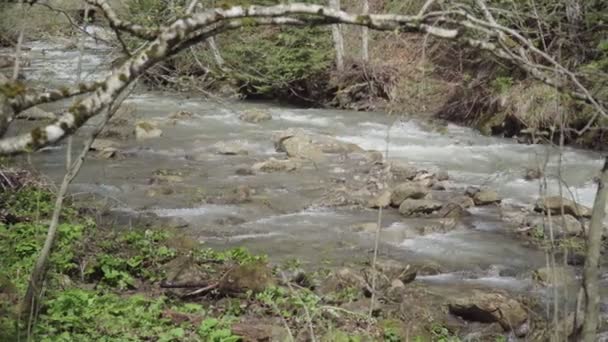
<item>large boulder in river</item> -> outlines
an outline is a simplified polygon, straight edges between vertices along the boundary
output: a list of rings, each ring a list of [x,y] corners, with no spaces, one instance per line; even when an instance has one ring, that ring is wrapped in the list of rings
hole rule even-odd
[[[583,217],[587,218],[591,217],[592,209],[576,202],[568,199],[557,196],[550,196],[548,197],[542,198],[537,201],[534,209],[535,211],[547,213],[549,211],[555,215],[561,214],[562,207],[563,205],[564,214],[568,214],[578,218]]]
[[[401,203],[399,207],[399,211],[402,215],[409,216],[416,216],[430,214],[442,208],[443,204],[439,201],[424,199],[406,199]]]
[[[316,161],[323,160],[323,153],[334,154],[343,154],[364,152],[364,150],[355,144],[344,142],[329,136],[308,134],[301,130],[297,129],[289,129],[275,134],[273,138],[275,149],[279,152],[286,152],[289,157],[295,157]]]
[[[421,199],[425,197],[429,193],[429,189],[416,183],[412,182],[406,182],[398,185],[393,189],[392,194],[390,198],[390,202],[392,206],[399,207],[404,200],[409,199]]]
[[[137,140],[141,140],[160,137],[162,134],[162,130],[158,128],[156,123],[149,121],[138,121],[135,126],[135,135]]]
[[[527,321],[528,317],[528,311],[522,303],[501,293],[490,293],[479,290],[476,290],[461,297],[452,299],[448,304],[449,312],[468,321],[488,323],[498,322],[505,331],[515,330]]]
[[[388,207],[391,203],[391,200],[392,196],[391,191],[386,190],[378,195],[369,200],[368,203],[367,207],[375,209]]]

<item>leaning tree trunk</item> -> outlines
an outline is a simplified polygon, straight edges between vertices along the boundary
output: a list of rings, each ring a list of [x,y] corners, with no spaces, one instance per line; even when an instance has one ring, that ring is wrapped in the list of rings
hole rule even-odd
[[[207,38],[207,42],[209,46],[214,57],[215,61],[218,66],[218,67],[222,68],[224,64],[224,60],[215,42],[215,41],[214,37]]]
[[[587,249],[584,270],[584,279],[583,277],[586,305],[585,310],[583,330],[583,341],[588,342],[595,342],[598,323],[600,295],[599,294],[599,263],[601,243],[603,229],[603,222],[605,215],[608,192],[606,186],[608,183],[608,157],[606,157],[601,176],[599,180],[597,192],[593,208],[591,221],[587,235]]]
[[[369,61],[369,47],[368,49],[369,41],[369,30],[366,26],[362,26],[362,59],[365,63]],[[363,0],[363,14],[368,16],[369,12],[369,1],[367,0]]]
[[[344,69],[344,47],[343,38],[341,30],[341,25],[337,24],[332,26],[332,32],[333,38],[336,54],[336,69],[341,73]],[[339,10],[340,8],[340,0],[330,0],[329,3],[330,7]]]

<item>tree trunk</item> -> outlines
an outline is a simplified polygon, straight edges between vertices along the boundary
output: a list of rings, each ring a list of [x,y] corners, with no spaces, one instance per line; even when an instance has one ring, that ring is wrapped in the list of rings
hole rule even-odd
[[[583,280],[586,306],[585,310],[583,330],[583,341],[588,342],[595,342],[598,323],[600,297],[599,292],[598,276],[600,252],[603,229],[603,222],[605,215],[608,192],[606,186],[608,183],[608,157],[606,157],[598,185],[598,189],[594,203],[591,220],[588,232],[586,245],[587,249],[584,270],[584,276]]]
[[[367,27],[363,25],[362,30],[362,60],[367,63],[369,60],[369,50],[368,46],[369,38],[369,31]],[[369,1],[367,0],[363,0],[363,14],[368,16],[369,12]]]
[[[344,71],[344,48],[343,37],[341,31],[341,25],[335,24],[337,25],[332,25],[332,32],[334,44],[336,52],[336,69],[340,72]],[[329,4],[331,8],[338,10],[340,9],[340,0],[330,0]]]
[[[214,37],[207,38],[207,42],[211,50],[214,57],[215,61],[220,68],[222,68],[224,64],[225,63],[215,42],[215,41]]]

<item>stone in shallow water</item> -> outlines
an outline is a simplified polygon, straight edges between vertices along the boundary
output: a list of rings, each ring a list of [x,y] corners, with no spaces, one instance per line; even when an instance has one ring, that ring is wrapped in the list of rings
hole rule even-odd
[[[239,117],[240,120],[250,123],[259,123],[265,121],[271,120],[273,116],[269,113],[261,110],[255,109],[253,110],[249,110],[242,113]]]
[[[557,196],[551,196],[542,198],[537,201],[534,209],[535,211],[547,213],[549,210],[553,215],[561,214],[561,207],[563,206],[564,213],[571,215],[578,218],[583,217],[587,218],[591,217],[592,209],[574,201]]]
[[[419,199],[405,199],[399,207],[399,211],[402,215],[409,216],[415,216],[420,215],[429,214],[440,209],[443,205],[441,202],[433,200]]]
[[[399,207],[404,200],[409,199],[421,199],[425,197],[429,193],[429,189],[416,183],[412,182],[406,182],[398,185],[394,188],[391,195],[390,200],[392,206]]]
[[[157,127],[157,124],[149,121],[138,121],[135,126],[135,135],[137,140],[141,140],[155,138],[162,136],[162,130]]]

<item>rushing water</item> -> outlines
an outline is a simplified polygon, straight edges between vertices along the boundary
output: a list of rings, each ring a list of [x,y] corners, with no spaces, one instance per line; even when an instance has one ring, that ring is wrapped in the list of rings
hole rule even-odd
[[[526,168],[533,168],[547,159],[548,176],[556,176],[560,155],[550,147],[518,144],[510,140],[483,136],[473,130],[450,124],[447,129],[439,132],[411,120],[404,120],[381,113],[368,113],[320,109],[296,109],[261,103],[236,102],[220,103],[188,94],[138,91],[124,103],[133,107],[137,118],[162,122],[163,137],[143,141],[127,140],[120,147],[129,157],[119,160],[92,159],[87,161],[71,189],[76,195],[94,193],[111,199],[117,210],[136,212],[153,212],[160,216],[182,218],[189,222],[188,234],[211,246],[244,245],[257,252],[267,253],[272,259],[298,258],[312,264],[327,260],[366,259],[373,244],[372,234],[355,232],[349,227],[358,223],[376,221],[376,210],[333,208],[310,208],[310,204],[322,194],[329,180],[348,174],[341,163],[317,170],[312,168],[292,173],[278,173],[237,176],[235,170],[276,155],[271,138],[273,132],[294,127],[317,133],[329,134],[367,149],[385,151],[388,142],[389,159],[402,160],[430,170],[447,170],[450,176],[447,186],[449,191],[463,191],[469,185],[487,186],[498,191],[507,203],[529,206],[539,195],[539,181],[526,181],[523,177]],[[523,291],[532,287],[526,272],[546,264],[542,251],[527,247],[505,232],[504,223],[498,219],[495,209],[475,208],[459,229],[446,233],[421,236],[412,234],[413,220],[405,220],[393,211],[385,211],[380,253],[396,259],[439,263],[448,273],[420,278],[430,283],[460,283],[489,286]],[[51,43],[31,43],[32,65],[26,70],[28,77],[53,84],[74,82],[78,53]],[[561,176],[577,200],[586,205],[592,205],[595,191],[593,180],[602,165],[600,155],[567,147],[562,156]],[[234,188],[239,185],[248,185],[271,205],[267,207],[253,204],[230,205],[202,204],[196,198],[196,192],[214,193]],[[52,178],[59,180],[65,169],[65,143],[32,156],[33,165]],[[103,75],[110,60],[110,50],[89,40],[86,45],[83,72],[88,80]],[[181,170],[184,179],[172,194],[149,196],[149,179],[157,169]],[[274,119],[260,124],[248,124],[237,119],[240,111],[254,108],[269,111]],[[248,155],[228,156],[216,154],[216,143],[237,141],[248,151]],[[195,116],[187,120],[172,122],[166,120],[168,115],[179,110],[191,111]],[[547,192],[558,194],[558,184],[552,179]],[[224,218],[239,218],[232,224],[216,224]],[[90,129],[93,119],[84,130]]]

